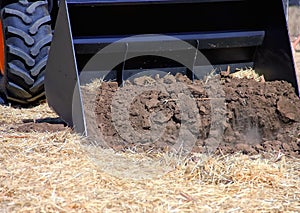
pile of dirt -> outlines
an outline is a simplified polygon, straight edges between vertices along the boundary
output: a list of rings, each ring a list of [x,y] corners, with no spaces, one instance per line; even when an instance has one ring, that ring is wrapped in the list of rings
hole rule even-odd
[[[256,154],[269,152],[282,153],[288,155],[300,157],[300,101],[295,92],[294,88],[288,82],[282,81],[259,82],[253,79],[237,78],[223,73],[206,79],[192,81],[181,73],[175,76],[169,75],[162,77],[141,77],[125,83],[123,87],[118,87],[117,82],[103,82],[97,91],[95,113],[99,130],[106,145],[118,151],[130,149],[135,152],[147,152],[178,150],[183,147],[188,147],[190,152],[209,152],[225,154],[239,152],[247,154]]]

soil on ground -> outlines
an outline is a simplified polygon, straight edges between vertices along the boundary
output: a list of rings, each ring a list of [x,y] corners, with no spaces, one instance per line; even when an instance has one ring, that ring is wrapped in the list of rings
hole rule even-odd
[[[130,150],[136,152],[150,152],[177,151],[185,147],[188,151],[201,153],[208,152],[225,154],[239,152],[247,154],[271,153],[280,153],[291,156],[300,157],[300,101],[291,85],[285,81],[259,82],[253,79],[245,79],[233,78],[224,72],[209,79],[192,81],[181,73],[175,76],[167,75],[161,78],[142,77],[126,82],[122,88],[115,82],[103,82],[97,91],[95,112],[97,124],[97,128],[100,132],[104,141],[102,145],[110,147],[118,151]]]
[[[70,131],[72,130],[68,127],[67,127],[66,123],[59,118],[45,118],[43,119],[39,119],[35,120],[31,119],[26,119],[22,120],[22,123],[16,123],[13,125],[9,125],[9,129],[18,132],[23,132],[27,133],[38,132],[44,133],[42,132],[56,132],[69,130]]]

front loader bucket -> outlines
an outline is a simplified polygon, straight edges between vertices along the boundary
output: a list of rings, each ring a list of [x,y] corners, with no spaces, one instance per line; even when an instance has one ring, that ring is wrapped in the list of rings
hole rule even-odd
[[[148,68],[165,68],[182,72],[177,68],[188,60],[189,65],[185,71],[193,80],[196,76],[203,76],[212,70],[204,68],[210,64],[215,70],[223,70],[230,66],[232,73],[238,68],[252,67],[268,81],[277,80],[285,80],[292,84],[297,94],[299,94],[295,69],[285,14],[285,3],[280,0],[274,0],[271,4],[263,4],[258,0],[193,0],[189,1],[179,0],[141,0],[137,1],[129,0],[88,0],[61,0],[56,22],[53,39],[46,68],[45,83],[46,96],[48,103],[68,125],[73,126],[77,132],[88,135],[81,94],[80,85],[90,81],[94,78],[102,78],[106,80],[115,80],[120,84],[131,75]],[[184,56],[183,63],[176,63],[172,60],[157,60],[153,55],[164,56],[165,53],[171,54],[180,61],[180,56]],[[87,64],[95,54],[103,50],[104,54],[94,62],[97,66],[86,68]],[[195,49],[204,55],[207,60],[200,64],[195,63]],[[138,52],[143,52],[143,57],[136,57],[136,60],[126,60]],[[112,67],[111,59],[120,63]]]

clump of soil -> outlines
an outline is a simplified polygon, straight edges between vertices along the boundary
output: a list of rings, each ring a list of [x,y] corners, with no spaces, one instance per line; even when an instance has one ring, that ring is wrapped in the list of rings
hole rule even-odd
[[[102,136],[105,145],[119,151],[129,149],[136,152],[148,152],[179,150],[183,148],[193,152],[231,153],[240,152],[247,154],[255,154],[269,152],[281,152],[287,155],[300,157],[300,101],[295,92],[294,88],[289,83],[284,81],[258,82],[253,79],[233,78],[228,75],[217,75],[209,79],[192,81],[184,75],[179,74],[175,76],[167,75],[161,78],[157,75],[155,78],[145,77],[136,78],[131,82],[127,81],[122,88],[115,82],[103,82],[97,91],[95,113],[99,130]]]
[[[12,126],[11,126],[8,128],[17,132],[23,132],[27,133],[38,132],[42,133],[47,132],[56,132],[69,130],[70,132],[71,130],[64,121],[59,118],[44,118],[42,119],[35,119],[37,120],[31,119],[24,119],[23,118],[22,123],[16,123]]]
[[[53,132],[64,131],[68,129],[68,128],[63,125],[65,124],[60,124],[42,123],[35,123],[31,122],[33,123],[27,123],[19,125],[16,126],[11,128],[18,132],[27,132],[25,133],[34,132]]]

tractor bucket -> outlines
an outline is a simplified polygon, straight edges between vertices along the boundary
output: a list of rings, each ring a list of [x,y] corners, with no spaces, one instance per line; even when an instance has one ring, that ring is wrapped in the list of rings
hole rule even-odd
[[[87,123],[82,100],[81,86],[97,78],[116,81],[121,85],[127,78],[144,70],[157,68],[169,70],[171,73],[178,72],[186,73],[192,79],[198,78],[212,71],[206,67],[212,67],[216,70],[223,70],[230,67],[232,73],[238,68],[252,67],[268,81],[283,80],[291,83],[299,96],[294,60],[289,37],[285,12],[285,3],[281,0],[275,0],[270,4],[263,4],[258,0],[137,0],[61,0],[55,25],[54,34],[46,67],[45,82],[46,97],[49,105],[68,125],[74,127],[77,132],[87,136],[91,134],[87,129]],[[199,52],[204,56],[206,60],[195,60]],[[175,60],[167,60],[168,56]]]

